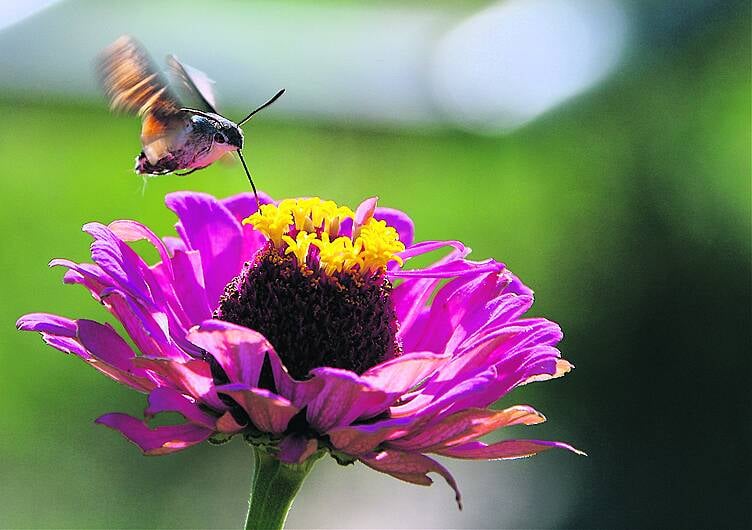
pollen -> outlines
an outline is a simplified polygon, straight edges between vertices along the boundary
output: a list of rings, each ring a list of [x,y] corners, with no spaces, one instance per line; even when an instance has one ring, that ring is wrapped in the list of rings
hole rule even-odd
[[[345,206],[339,206],[333,201],[314,198],[290,199],[282,201],[277,205],[270,204],[262,205],[260,210],[244,220],[244,224],[252,224],[256,230],[264,234],[274,247],[284,255],[293,254],[302,268],[319,269],[330,275],[343,272],[361,276],[383,272],[391,261],[402,266],[402,260],[397,254],[405,250],[396,229],[379,220],[369,217],[357,224],[353,210]],[[344,219],[352,219],[354,226],[350,233],[340,233]]]

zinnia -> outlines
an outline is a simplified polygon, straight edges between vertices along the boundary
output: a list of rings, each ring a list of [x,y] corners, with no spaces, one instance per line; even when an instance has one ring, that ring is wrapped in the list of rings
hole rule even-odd
[[[41,313],[25,315],[16,323],[20,330],[38,331],[49,345],[78,357],[116,381],[148,394],[147,419],[164,412],[178,412],[185,423],[152,427],[145,421],[122,413],[106,414],[95,421],[119,431],[148,455],[168,454],[208,440],[219,443],[239,433],[254,447],[256,470],[248,527],[281,526],[293,498],[314,461],[327,452],[343,464],[359,461],[378,471],[414,484],[431,485],[430,471],[443,476],[460,499],[459,490],[448,470],[427,454],[466,459],[507,459],[529,456],[556,446],[579,452],[565,443],[533,440],[505,440],[489,445],[477,439],[503,426],[543,423],[544,417],[528,405],[495,410],[488,407],[517,386],[561,376],[572,368],[555,347],[563,335],[556,323],[540,318],[521,318],[533,303],[532,291],[496,260],[469,261],[469,249],[456,240],[413,243],[413,222],[401,211],[376,207],[376,199],[367,199],[354,211],[317,198],[273,201],[264,195],[259,212],[250,193],[219,200],[206,194],[184,192],[167,195],[166,205],[178,215],[177,237],[160,238],[136,220],[86,224],[83,229],[93,237],[90,264],[56,259],[50,264],[66,267],[65,282],[81,284],[119,320],[139,354],[110,325]],[[424,268],[405,269],[408,259],[443,248],[451,250],[447,256]],[[127,243],[145,239],[158,251],[161,261],[149,266]]]

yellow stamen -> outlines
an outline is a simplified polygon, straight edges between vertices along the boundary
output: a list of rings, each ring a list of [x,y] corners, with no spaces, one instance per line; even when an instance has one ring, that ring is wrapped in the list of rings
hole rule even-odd
[[[362,266],[362,260],[360,253],[362,248],[359,243],[355,243],[348,237],[342,236],[330,241],[328,232],[323,232],[320,239],[311,243],[319,248],[319,260],[322,267],[329,274],[346,270],[351,270],[357,266]]]
[[[310,246],[316,239],[316,233],[298,232],[295,241],[289,235],[283,235],[282,240],[287,243],[288,247],[285,251],[286,255],[291,253],[295,255],[300,265],[305,267],[308,250]]]
[[[292,215],[290,206],[266,204],[261,206],[260,210],[243,220],[243,224],[252,224],[256,230],[260,231],[272,241],[276,246],[280,246],[282,241],[282,235],[287,232],[292,221]]]
[[[304,199],[289,199],[281,201],[278,205],[262,205],[260,210],[244,220],[244,224],[250,223],[284,253],[295,255],[300,265],[305,266],[311,244],[319,249],[318,257],[320,266],[327,274],[345,271],[357,271],[363,274],[385,269],[388,263],[394,261],[401,265],[402,261],[396,254],[405,249],[396,230],[385,222],[370,218],[360,228],[356,237],[339,236],[340,223],[343,219],[356,217],[349,207],[341,207],[332,201],[323,201],[317,197]],[[294,240],[289,234],[292,229],[298,231]]]
[[[385,221],[379,221],[371,217],[361,228],[360,233],[356,241],[362,242],[363,251],[362,256],[365,271],[383,269],[391,261],[395,261],[400,265],[404,264],[402,260],[396,253],[404,251],[405,247],[403,243],[399,241],[399,236],[395,228],[388,226]]]

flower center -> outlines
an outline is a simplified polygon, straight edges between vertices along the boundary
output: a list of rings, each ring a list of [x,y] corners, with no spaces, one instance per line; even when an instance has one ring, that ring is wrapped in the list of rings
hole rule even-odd
[[[371,217],[359,223],[353,222],[352,230],[340,230],[344,219],[355,219],[354,213],[348,208],[315,198],[282,201],[279,205],[262,205],[261,210],[244,221],[251,224],[269,239],[267,246],[245,265],[240,274],[227,285],[214,317],[253,329],[263,334],[272,344],[293,377],[303,380],[311,369],[323,366],[346,369],[360,374],[372,366],[400,354],[401,349],[396,338],[398,324],[391,298],[392,287],[385,274],[387,264],[392,261],[402,264],[396,253],[405,250],[395,229]]]

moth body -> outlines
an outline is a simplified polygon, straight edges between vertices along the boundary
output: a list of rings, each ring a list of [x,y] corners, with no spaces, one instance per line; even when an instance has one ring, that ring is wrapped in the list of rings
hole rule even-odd
[[[141,116],[142,122],[141,135],[142,151],[136,158],[135,172],[144,175],[162,175],[182,170],[185,174],[207,167],[228,152],[236,151],[258,203],[258,195],[242,153],[243,137],[241,126],[253,117],[256,113],[272,104],[284,93],[284,89],[236,123],[218,114],[212,81],[201,71],[180,62],[175,56],[168,56],[167,63],[171,77],[199,103],[200,109],[185,107],[168,82],[154,66],[145,50],[130,36],[122,36],[103,51],[98,60],[98,69],[102,85],[110,101],[111,109]]]
[[[174,125],[177,130],[171,136],[171,147],[169,151],[154,150],[150,152],[145,142],[145,148],[136,159],[135,171],[139,174],[152,175],[161,175],[177,171],[193,170],[205,168],[227,153],[241,149],[243,145],[243,134],[239,127],[231,121],[219,115],[211,113],[190,114],[185,120],[181,120]]]

